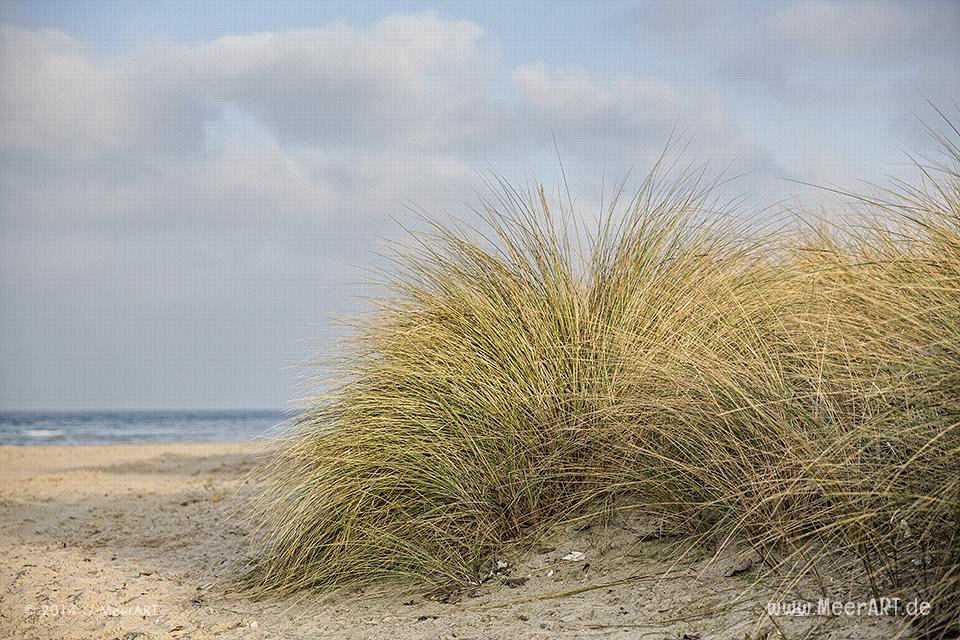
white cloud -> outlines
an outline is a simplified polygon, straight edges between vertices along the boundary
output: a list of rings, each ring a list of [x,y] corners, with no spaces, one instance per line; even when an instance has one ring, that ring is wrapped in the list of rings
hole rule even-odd
[[[218,225],[267,224],[328,219],[335,214],[336,190],[323,176],[314,174],[282,149],[274,145],[232,145],[198,156],[172,158],[160,163],[148,163],[127,173],[111,164],[84,170],[65,168],[40,174],[0,172],[0,192],[8,224],[24,227],[89,225],[191,227]]]
[[[921,113],[929,113],[924,103],[927,99],[944,107],[955,101],[960,92],[960,3],[952,1],[855,0],[850,2],[810,0],[789,6],[769,16],[762,31],[767,44],[735,64],[726,77],[735,78],[739,66],[741,78],[749,77],[749,69],[765,69],[756,75],[766,87],[787,100],[799,100],[811,103],[842,103],[860,109],[899,109],[897,119],[902,123]],[[898,124],[901,133],[910,135],[911,126]],[[915,137],[912,144],[923,145],[926,141]]]
[[[918,50],[931,52],[945,45],[956,49],[960,19],[960,6],[954,3],[907,3],[890,0],[863,0],[848,2],[813,0],[788,6],[770,17],[770,28],[775,39],[783,45],[792,46],[817,55],[830,55],[848,57],[874,64],[895,61],[904,54],[914,54]]]
[[[123,153],[179,154],[196,150],[202,143],[202,121],[212,116],[203,99],[178,73],[157,74],[127,58],[97,58],[79,41],[61,31],[48,29],[34,31],[11,25],[0,25],[0,151],[44,154],[62,161],[88,163],[103,155]]]
[[[685,72],[688,66],[697,72],[712,70],[715,77],[743,98],[753,94],[777,98],[785,109],[896,109],[907,114],[919,112],[925,96],[941,104],[950,104],[960,92],[960,35],[960,5],[954,0],[803,0],[785,3],[763,3],[748,7],[740,3],[692,0],[664,3],[648,0],[619,15],[618,24],[633,36],[670,53],[675,66]]]
[[[513,83],[536,109],[553,114],[564,119],[589,117],[613,107],[613,96],[608,88],[600,86],[586,73],[580,70],[566,70],[551,75],[543,65],[518,67],[511,74]]]
[[[224,37],[197,46],[177,48],[171,55],[211,97],[234,103],[254,114],[286,144],[343,146],[347,145],[436,147],[460,143],[479,135],[487,112],[487,75],[492,71],[493,57],[480,46],[485,32],[471,22],[444,20],[432,13],[384,18],[366,30],[357,30],[341,22],[325,28]]]
[[[797,124],[780,128],[767,122],[768,149],[786,151],[793,178],[846,181],[848,158],[877,130],[880,115],[909,110],[903,95],[922,94],[944,105],[958,96],[957,4],[879,1],[766,5],[748,15],[741,8],[706,2],[655,3],[635,12],[633,28],[649,30],[638,39],[637,51],[652,44],[661,57],[648,68],[674,70],[649,76],[645,61],[609,75],[535,64],[501,68],[484,28],[431,13],[387,17],[363,29],[339,22],[317,28],[228,36],[190,44],[157,41],[120,55],[99,55],[73,36],[54,30],[0,25],[0,357],[5,367],[0,404],[58,397],[62,403],[151,402],[160,384],[198,395],[160,400],[269,404],[288,395],[288,378],[271,377],[313,345],[297,341],[326,328],[325,312],[350,306],[352,284],[368,277],[354,267],[376,263],[377,236],[397,237],[394,215],[409,223],[408,203],[462,216],[472,202],[477,168],[503,171],[508,179],[522,179],[531,168],[546,183],[549,193],[559,179],[551,134],[555,134],[576,202],[586,219],[599,209],[601,176],[608,188],[632,166],[643,173],[675,128],[690,142],[686,158],[730,173],[753,172],[730,189],[794,188],[772,179],[782,174],[771,154],[754,138],[754,114]],[[817,146],[819,123],[862,124],[836,143],[843,153]],[[98,396],[97,379],[106,375],[118,391]],[[730,112],[729,95],[740,98],[739,120]],[[197,391],[222,378],[216,391]],[[854,118],[836,118],[845,105]]]
[[[86,157],[97,149],[116,147],[127,144],[135,133],[139,109],[136,98],[124,84],[116,71],[93,60],[80,42],[62,32],[54,30],[30,31],[16,26],[2,25],[0,29],[0,149],[37,149],[53,153],[78,151]]]
[[[140,50],[110,58],[97,57],[74,38],[60,31],[4,26],[0,32],[0,153],[5,157],[0,175],[1,222],[15,226],[110,224],[180,226],[347,220],[357,216],[367,219],[396,212],[403,197],[423,197],[425,206],[450,200],[434,197],[442,184],[463,183],[469,170],[463,160],[444,149],[468,147],[489,138],[483,134],[493,110],[487,103],[486,77],[493,59],[478,47],[484,31],[470,22],[444,20],[430,13],[386,18],[361,31],[339,22],[325,28],[218,38],[211,42],[182,46],[158,41]],[[250,114],[257,128],[253,135],[223,127],[217,111]],[[234,137],[207,139],[209,125]]]
[[[708,91],[691,92],[656,79],[622,75],[608,80],[592,76],[581,70],[549,70],[542,66],[528,66],[513,70],[512,80],[523,101],[522,121],[554,129],[565,150],[604,164],[615,176],[635,164],[642,169],[660,154],[671,135],[683,134],[683,143],[689,143],[690,160],[711,162],[717,172],[730,166],[733,172],[761,170],[767,179],[776,166],[746,131],[735,122],[721,98]]]
[[[689,126],[695,156],[724,163],[739,161],[748,168],[772,166],[732,121],[718,96],[691,93],[654,79],[623,75],[607,81],[576,70],[549,70],[541,66],[519,67],[510,74],[518,100],[513,106],[495,101],[488,81],[496,69],[492,54],[483,48],[484,30],[470,22],[445,20],[431,13],[384,18],[365,30],[337,22],[325,28],[222,37],[206,43],[179,45],[161,41],[119,57],[99,58],[64,32],[4,27],[2,147],[8,159],[0,173],[5,225],[142,225],[169,227],[289,223],[324,225],[380,220],[402,212],[402,202],[415,202],[429,208],[457,208],[476,185],[474,166],[496,166],[497,157],[510,161],[527,152],[550,149],[553,128],[566,153],[603,162],[599,170],[622,175],[632,164],[642,165],[660,151],[675,125]],[[342,245],[346,231],[325,230]],[[358,240],[371,232],[352,230]]]
[[[313,175],[301,164],[276,145],[260,145],[253,146],[232,145],[198,162],[178,167],[162,178],[169,187],[183,190],[173,198],[183,200],[175,209],[189,211],[190,206],[198,206],[207,211],[214,212],[231,221],[283,221],[292,216],[320,219],[330,217],[336,204],[334,188],[321,176]],[[169,193],[163,183],[147,187],[147,194]],[[161,203],[154,203],[153,208],[160,208]]]
[[[204,122],[214,119],[213,104],[232,103],[252,114],[285,145],[446,147],[481,137],[489,113],[487,79],[495,60],[481,46],[484,30],[470,22],[444,20],[431,13],[385,18],[363,31],[338,22],[326,28],[222,37],[210,42],[183,46],[160,42],[119,57],[97,58],[74,38],[58,30],[34,31],[6,24],[0,30],[0,149],[39,151],[85,161],[99,154],[149,146],[155,152],[196,150],[202,142]]]

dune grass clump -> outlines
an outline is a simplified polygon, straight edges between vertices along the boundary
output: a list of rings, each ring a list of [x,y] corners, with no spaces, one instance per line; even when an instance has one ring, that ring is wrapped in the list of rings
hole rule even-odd
[[[751,282],[765,285],[730,290],[724,299],[728,313],[723,341],[703,340],[705,324],[696,325],[689,349],[675,349],[651,368],[648,349],[631,349],[636,363],[625,367],[621,406],[613,411],[624,463],[623,474],[635,508],[660,515],[680,529],[751,542],[769,564],[790,567],[786,580],[797,578],[796,561],[809,570],[824,556],[856,558],[859,569],[844,586],[860,583],[876,598],[892,593],[916,593],[933,603],[935,615],[919,620],[931,638],[960,631],[960,383],[960,152],[946,141],[947,161],[926,169],[924,182],[856,201],[860,208],[843,227],[781,236],[768,254],[768,261],[751,268]]]
[[[437,227],[419,251],[403,255],[403,273],[389,283],[394,295],[382,301],[373,318],[356,339],[344,381],[330,399],[301,414],[299,434],[275,459],[265,500],[268,531],[266,557],[258,577],[263,586],[282,589],[334,585],[400,576],[437,584],[475,580],[495,552],[618,492],[600,471],[615,463],[617,451],[602,428],[618,392],[616,350],[623,342],[624,318],[645,315],[648,327],[682,337],[684,316],[696,312],[697,298],[691,290],[714,285],[704,275],[710,269],[718,281],[741,270],[742,250],[705,223],[710,191],[695,172],[666,188],[652,175],[630,203],[614,202],[604,230],[582,246],[571,242],[570,212],[552,213],[543,191],[522,193],[502,184],[495,202],[485,201],[478,212],[488,225],[487,240],[466,232]]]
[[[960,153],[946,140],[947,162],[926,169],[925,179],[859,203],[845,224],[765,233],[746,227],[713,199],[701,173],[691,172],[670,183],[653,171],[629,202],[619,192],[594,231],[579,226],[572,205],[551,207],[543,190],[521,192],[501,182],[477,211],[486,225],[481,232],[435,224],[416,249],[401,253],[389,290],[350,346],[338,388],[300,413],[297,430],[265,469],[266,489],[260,503],[259,561],[249,579],[261,591],[282,592],[399,579],[435,586],[476,582],[500,553],[521,546],[563,519],[615,509],[638,509],[690,534],[748,541],[772,566],[811,567],[829,553],[858,560],[857,579],[878,596],[893,588],[913,589],[934,600],[937,614],[924,622],[931,637],[946,634],[960,615],[960,238]]]
[[[438,226],[419,251],[402,255],[403,273],[389,283],[394,296],[385,299],[355,341],[344,381],[331,398],[301,414],[298,435],[273,460],[264,512],[267,519],[266,558],[256,577],[263,588],[286,590],[380,580],[386,577],[414,578],[435,585],[476,580],[494,554],[567,516],[616,493],[596,471],[612,464],[615,451],[601,429],[617,384],[608,344],[618,341],[616,323],[632,305],[646,304],[650,313],[662,313],[668,299],[685,308],[692,304],[681,278],[697,284],[703,266],[723,272],[720,243],[691,221],[702,217],[709,191],[694,173],[666,190],[651,178],[630,204],[611,204],[611,211],[627,211],[625,220],[591,248],[570,243],[569,212],[555,218],[542,191],[521,193],[502,184],[496,202],[484,201],[478,212],[488,225],[488,240]],[[612,273],[607,267],[629,254],[631,272]],[[650,326],[664,325],[651,317]]]

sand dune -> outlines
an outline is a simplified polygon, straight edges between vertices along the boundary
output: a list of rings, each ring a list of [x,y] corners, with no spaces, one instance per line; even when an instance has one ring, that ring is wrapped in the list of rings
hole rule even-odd
[[[163,638],[393,638],[551,638],[555,637],[674,638],[774,638],[780,632],[763,613],[767,601],[756,592],[746,595],[752,575],[723,576],[744,558],[734,553],[711,562],[707,549],[698,550],[670,572],[667,560],[677,540],[642,541],[644,523],[626,521],[605,525],[569,527],[546,540],[535,553],[507,569],[472,592],[429,594],[396,586],[323,596],[308,594],[282,600],[254,601],[231,587],[245,560],[243,500],[254,489],[243,478],[268,448],[258,443],[62,447],[0,447],[0,638],[118,638],[124,640]],[[896,619],[866,617],[828,620],[781,619],[778,623],[788,630],[813,623],[824,625],[828,636],[869,638],[893,635]],[[573,550],[586,555],[579,563],[561,559]]]

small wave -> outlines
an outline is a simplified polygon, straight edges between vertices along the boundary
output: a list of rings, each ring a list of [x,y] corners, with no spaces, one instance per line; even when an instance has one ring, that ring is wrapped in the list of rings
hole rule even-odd
[[[30,438],[54,438],[63,435],[64,431],[53,429],[30,429],[22,432],[23,436]]]

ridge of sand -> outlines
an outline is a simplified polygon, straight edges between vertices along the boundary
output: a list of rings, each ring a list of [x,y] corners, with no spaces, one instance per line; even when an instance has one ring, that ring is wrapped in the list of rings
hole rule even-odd
[[[563,529],[507,571],[512,582],[499,575],[472,593],[443,602],[397,588],[344,592],[324,597],[308,594],[283,599],[256,601],[226,588],[246,559],[244,539],[249,527],[238,516],[253,489],[244,476],[270,449],[263,443],[228,443],[37,447],[0,447],[0,638],[218,639],[253,638],[508,638],[725,638],[769,640],[801,625],[820,624],[823,637],[866,638],[893,636],[899,621],[888,617],[817,620],[781,617],[775,625],[764,613],[767,600],[750,591],[750,575],[723,576],[743,558],[737,555],[712,560],[704,550],[697,550],[669,574],[677,541],[645,540],[639,524],[631,522]],[[585,553],[583,562],[562,560],[570,550]]]

